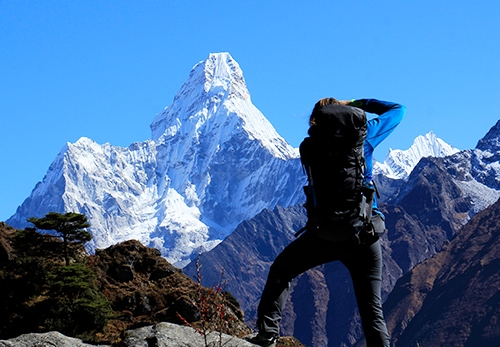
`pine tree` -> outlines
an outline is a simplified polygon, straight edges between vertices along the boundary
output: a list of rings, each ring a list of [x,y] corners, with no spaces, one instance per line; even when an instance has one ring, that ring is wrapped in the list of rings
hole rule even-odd
[[[92,239],[91,234],[84,229],[90,226],[86,216],[82,214],[71,212],[63,214],[55,212],[49,212],[44,218],[37,218],[31,217],[28,221],[34,224],[36,228],[44,230],[51,230],[55,231],[56,235],[61,237],[63,241],[63,252],[66,265],[69,265],[70,261],[70,257],[74,255],[75,246],[83,244]]]
[[[95,283],[95,274],[91,269],[82,263],[75,262],[69,265],[56,267],[53,272],[48,275],[47,280],[50,296],[44,303],[46,311],[45,326],[47,330],[56,330],[64,334],[72,336],[79,336],[86,335],[87,338],[104,327],[111,313],[111,306],[109,300],[101,293],[98,290]]]

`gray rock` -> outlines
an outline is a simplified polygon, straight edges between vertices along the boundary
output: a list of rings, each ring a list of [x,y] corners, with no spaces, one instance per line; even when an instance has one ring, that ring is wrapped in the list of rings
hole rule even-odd
[[[58,332],[48,332],[46,333],[35,333],[25,334],[13,339],[7,340],[0,340],[0,347],[54,347],[52,346],[61,347],[96,347],[96,345],[87,344],[78,339],[74,338],[68,337]],[[107,345],[99,345],[102,347],[110,347]]]
[[[206,343],[203,336],[190,327],[182,326],[163,322],[158,324],[127,331],[122,342],[123,346],[130,347],[147,347],[151,346],[160,347],[203,347],[207,346],[214,347],[218,346],[233,347],[251,347],[255,345],[241,339],[225,334],[220,335],[216,332],[208,334]]]

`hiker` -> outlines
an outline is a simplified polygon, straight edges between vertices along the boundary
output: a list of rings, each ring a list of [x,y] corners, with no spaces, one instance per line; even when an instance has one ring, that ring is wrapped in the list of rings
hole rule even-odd
[[[288,297],[290,282],[300,274],[316,266],[338,260],[344,264],[350,273],[368,347],[389,346],[389,338],[382,310],[381,297],[381,283],[382,257],[379,237],[385,231],[384,216],[378,209],[377,200],[373,193],[374,189],[372,170],[373,151],[394,129],[401,121],[406,110],[404,106],[395,103],[373,99],[361,99],[349,101],[326,98],[317,102],[310,117],[309,137],[305,139],[300,148],[302,162],[308,174],[309,185],[304,188],[307,197],[305,206],[308,214],[308,222],[303,232],[278,255],[272,265],[259,303],[257,320],[258,334],[249,341],[260,346],[274,346],[279,336],[279,327],[284,307]],[[340,135],[336,133],[330,133],[326,124],[340,114],[341,123],[350,118],[356,137],[350,141],[354,149],[347,160],[351,168],[338,171],[353,172],[344,178],[326,171],[335,170],[342,154],[330,153],[330,159],[321,156],[321,147],[314,147],[314,138],[324,132],[327,139],[320,141],[321,146],[335,142]],[[346,182],[340,182],[340,186],[348,186],[353,188],[349,197],[343,190],[332,194],[337,188],[325,188],[325,181],[333,177]],[[378,116],[368,121],[365,112],[372,113]],[[322,188],[313,186],[322,184]]]

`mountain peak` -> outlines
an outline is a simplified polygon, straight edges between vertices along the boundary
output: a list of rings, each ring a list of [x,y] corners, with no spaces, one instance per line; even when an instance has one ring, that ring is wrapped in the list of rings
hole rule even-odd
[[[276,131],[272,125],[257,108],[253,105],[239,64],[233,59],[229,53],[212,53],[204,60],[196,64],[191,71],[190,75],[174,98],[173,103],[156,116],[151,126],[153,140],[160,142],[168,141],[179,133],[197,142],[201,135],[209,133],[215,138],[217,144],[223,143],[243,130],[249,140],[257,140],[275,157],[285,159],[298,157],[297,150],[290,146]]]
[[[207,59],[199,63],[193,68],[193,72],[197,71],[197,67],[203,68],[203,73],[206,80],[204,84],[204,88],[205,92],[213,94],[227,94],[228,97],[233,97],[242,99],[246,99],[250,97],[243,75],[243,73],[239,65],[232,57],[229,53],[211,53]]]
[[[388,177],[396,179],[403,179],[409,176],[414,167],[417,165],[421,158],[428,157],[443,157],[451,155],[459,151],[458,149],[448,144],[439,138],[432,131],[424,135],[418,136],[408,150],[394,150],[390,149],[388,154],[385,159],[384,163],[376,163],[375,168],[375,173],[381,173]]]
[[[199,98],[207,99],[213,102],[230,98],[236,98],[244,100],[250,97],[242,71],[238,63],[234,60],[230,54],[225,53],[210,53],[207,59],[200,61],[192,68],[191,72],[181,88],[174,98],[174,102],[180,99],[200,100]]]

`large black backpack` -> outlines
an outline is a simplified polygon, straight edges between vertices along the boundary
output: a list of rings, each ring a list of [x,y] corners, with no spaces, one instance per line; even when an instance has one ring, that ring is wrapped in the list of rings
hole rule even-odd
[[[309,137],[305,138],[299,147],[302,163],[308,177],[308,185],[304,187],[308,217],[308,228],[319,228],[323,226],[334,226],[336,230],[348,231],[353,233],[362,228],[367,216],[363,217],[365,199],[363,195],[364,163],[363,144],[366,137],[367,121],[365,112],[358,108],[334,104],[324,106],[313,111],[314,123],[308,131]]]

